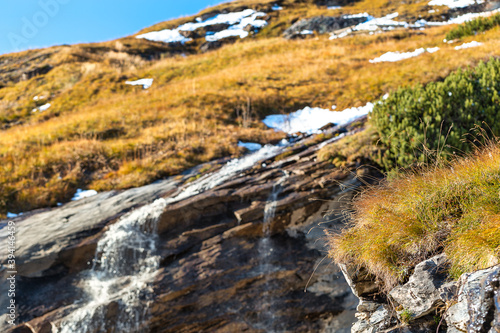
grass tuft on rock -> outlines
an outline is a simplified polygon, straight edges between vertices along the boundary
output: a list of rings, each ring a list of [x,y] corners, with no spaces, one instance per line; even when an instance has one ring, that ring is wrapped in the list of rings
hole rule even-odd
[[[445,252],[450,260],[450,275],[457,279],[462,273],[487,268],[500,262],[500,146],[496,140],[487,146],[464,157],[456,159],[445,166],[436,166],[424,172],[407,173],[376,187],[372,187],[361,194],[353,204],[352,224],[339,234],[329,234],[329,256],[339,263],[365,267],[384,283],[387,290],[404,281],[416,264],[438,253]]]

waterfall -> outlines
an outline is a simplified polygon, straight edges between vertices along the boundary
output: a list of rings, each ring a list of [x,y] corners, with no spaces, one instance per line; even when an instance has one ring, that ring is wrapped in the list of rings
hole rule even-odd
[[[259,274],[263,275],[264,281],[264,290],[262,294],[261,302],[257,305],[258,321],[254,326],[259,329],[263,329],[267,332],[275,332],[276,324],[274,309],[274,302],[273,297],[268,293],[271,288],[269,284],[269,275],[275,271],[280,270],[278,266],[273,265],[272,261],[273,251],[273,245],[271,237],[271,224],[275,216],[279,194],[282,192],[283,188],[282,183],[288,178],[288,174],[283,170],[283,175],[278,182],[275,183],[264,208],[263,231],[263,238],[258,241]]]
[[[153,292],[151,284],[159,267],[160,258],[156,252],[157,234],[157,225],[160,217],[167,205],[190,197],[219,185],[262,160],[277,155],[283,148],[271,146],[266,146],[256,152],[239,159],[235,159],[230,161],[215,173],[204,176],[180,190],[174,197],[165,199],[161,198],[148,205],[139,208],[124,216],[117,222],[109,227],[98,243],[92,268],[85,273],[80,284],[86,296],[80,302],[84,304],[75,310],[62,320],[59,326],[58,333],[115,332],[142,332],[147,331],[146,323],[148,314],[148,305],[153,299]]]

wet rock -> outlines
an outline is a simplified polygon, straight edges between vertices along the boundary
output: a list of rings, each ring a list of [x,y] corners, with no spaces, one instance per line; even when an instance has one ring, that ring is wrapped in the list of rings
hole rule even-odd
[[[411,313],[414,319],[422,317],[432,312],[439,304],[443,304],[441,297],[441,293],[439,289],[445,283],[447,275],[445,271],[447,267],[446,262],[447,260],[445,254],[440,254],[421,263],[416,266],[414,272],[410,277],[408,282],[391,290],[389,294],[395,302],[395,306],[400,305],[407,311]]]
[[[352,174],[334,169],[330,164],[315,160],[316,145],[295,150],[292,156],[282,161],[266,160],[267,167],[255,167],[236,175],[226,182],[202,193],[166,206],[158,221],[157,250],[160,266],[138,300],[147,314],[146,319],[140,324],[155,332],[193,332],[208,331],[231,332],[250,331],[345,332],[350,329],[356,302],[339,269],[328,265],[322,266],[311,275],[323,258],[324,245],[317,241],[324,235],[319,224],[331,219],[327,227],[337,229],[343,226],[341,202],[354,195],[354,189],[362,184]],[[18,222],[25,240],[20,246],[22,274],[18,289],[23,290],[20,322],[27,322],[37,330],[48,324],[58,327],[65,318],[85,304],[82,283],[94,257],[96,245],[103,233],[123,214],[133,208],[162,196],[173,196],[183,189],[178,187],[180,180],[171,180],[145,189],[105,193],[46,212],[40,213]],[[99,307],[102,323],[108,330],[123,314],[123,300],[114,298]],[[264,210],[274,186],[279,181],[280,189],[275,201],[275,216],[267,218],[264,227]],[[47,233],[40,228],[37,221],[43,221]],[[154,291],[154,298],[146,297],[149,290]],[[332,209],[339,210],[331,216],[325,217]]]

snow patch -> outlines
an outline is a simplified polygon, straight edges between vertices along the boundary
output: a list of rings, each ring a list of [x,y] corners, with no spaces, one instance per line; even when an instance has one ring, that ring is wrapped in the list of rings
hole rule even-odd
[[[247,142],[245,142],[239,141],[238,144],[239,147],[243,147],[249,150],[249,151],[253,151],[260,150],[262,147],[262,145],[257,143]]]
[[[216,41],[227,37],[238,36],[242,38],[248,37],[248,31],[244,30],[248,25],[250,25],[255,28],[261,28],[267,25],[267,21],[257,19],[266,15],[264,12],[256,12],[251,9],[245,9],[244,11],[224,14],[219,14],[204,21],[200,18],[195,18],[196,22],[189,22],[179,26],[175,29],[168,29],[142,34],[135,37],[138,38],[142,38],[154,41],[159,41],[167,43],[172,43],[176,42],[183,43],[193,40],[184,36],[179,32],[184,31],[194,31],[200,28],[220,24],[227,24],[231,26],[225,30],[217,32],[214,34],[205,36],[207,41]]]
[[[251,16],[243,18],[241,20],[239,23],[231,26],[225,30],[216,33],[212,35],[207,35],[206,40],[210,42],[217,41],[224,38],[236,36],[243,38],[248,37],[249,33],[245,28],[249,26],[260,29],[267,25],[267,22],[263,20],[259,20],[258,18],[267,15],[262,12],[254,12]]]
[[[482,43],[476,41],[472,41],[472,42],[461,44],[463,45],[457,46],[456,45],[455,50],[459,50],[464,49],[475,47],[482,45]]]
[[[438,51],[440,47],[434,47],[432,48],[427,48],[429,49],[421,48],[417,49],[412,52],[405,52],[401,53],[397,51],[395,52],[388,52],[377,58],[369,60],[370,63],[389,62],[395,62],[407,59],[414,57],[416,57],[426,52],[433,53]]]
[[[380,28],[384,30],[392,29],[395,27],[407,27],[410,25],[406,22],[392,20],[400,15],[396,12],[391,14],[390,14],[380,18],[375,18],[369,15],[365,17],[367,17],[367,21],[359,24],[355,26],[353,30],[358,31],[374,31]]]
[[[329,10],[335,10],[340,9],[343,7],[339,6],[330,6],[326,8]]]
[[[154,79],[149,78],[147,79],[141,79],[134,81],[126,81],[125,84],[130,85],[134,85],[132,86],[138,85],[142,85],[143,87],[143,89],[147,89],[151,87],[153,83]]]
[[[274,11],[278,11],[283,9],[284,8],[276,4],[274,5],[273,5],[271,9]]]
[[[48,102],[47,104],[45,104],[39,107],[33,109],[32,112],[38,112],[36,111],[42,112],[48,110],[51,106],[50,102],[49,104]]]
[[[8,212],[7,213],[7,218],[15,218],[19,216],[20,215],[22,214],[16,214]]]
[[[454,8],[463,8],[468,7],[475,4],[480,4],[484,2],[483,0],[433,0],[428,3],[429,6],[446,6],[453,9]]]
[[[338,112],[327,110],[328,109],[306,107],[288,115],[268,115],[263,121],[265,125],[276,130],[280,130],[290,134],[299,132],[311,134],[314,133],[318,133],[320,128],[330,123],[333,123],[337,125],[344,125],[354,120],[367,114],[372,111],[374,105],[371,103],[367,103],[366,105],[358,108],[354,107]]]
[[[93,190],[87,190],[77,189],[76,193],[75,194],[71,200],[74,201],[80,200],[84,198],[90,197],[98,194],[97,191]]]
[[[157,41],[167,43],[180,43],[184,44],[186,42],[191,41],[191,38],[187,38],[180,34],[179,30],[175,29],[175,30],[166,29],[159,31],[155,31],[143,34],[136,36],[136,38],[141,38],[153,41]]]

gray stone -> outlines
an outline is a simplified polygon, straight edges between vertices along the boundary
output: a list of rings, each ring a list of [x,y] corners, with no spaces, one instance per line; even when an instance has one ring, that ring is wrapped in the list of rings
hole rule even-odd
[[[288,39],[295,38],[302,36],[301,32],[305,30],[315,31],[322,34],[353,26],[366,21],[365,17],[354,18],[334,17],[323,16],[314,17],[303,19],[297,22],[290,27],[284,32],[283,36]]]
[[[374,312],[380,305],[380,303],[360,299],[359,303],[357,307],[357,311],[362,312]]]
[[[374,277],[370,274],[362,267],[358,269],[354,267],[350,267],[341,263],[339,266],[346,280],[354,294],[359,298],[372,294],[377,292],[379,288],[375,281]]]
[[[391,290],[389,294],[394,301],[408,311],[412,313],[414,319],[422,317],[432,312],[439,304],[443,302],[440,295],[443,291],[438,290],[445,282],[446,276],[442,271],[446,266],[446,256],[442,254],[424,261],[416,266],[414,272],[410,277],[408,282]]]
[[[445,316],[448,327],[452,327],[460,331],[475,332],[500,332],[500,326],[498,322],[499,310],[498,300],[500,272],[500,266],[498,265],[490,268],[462,275],[459,281],[460,288],[458,292],[457,303],[449,308]]]

